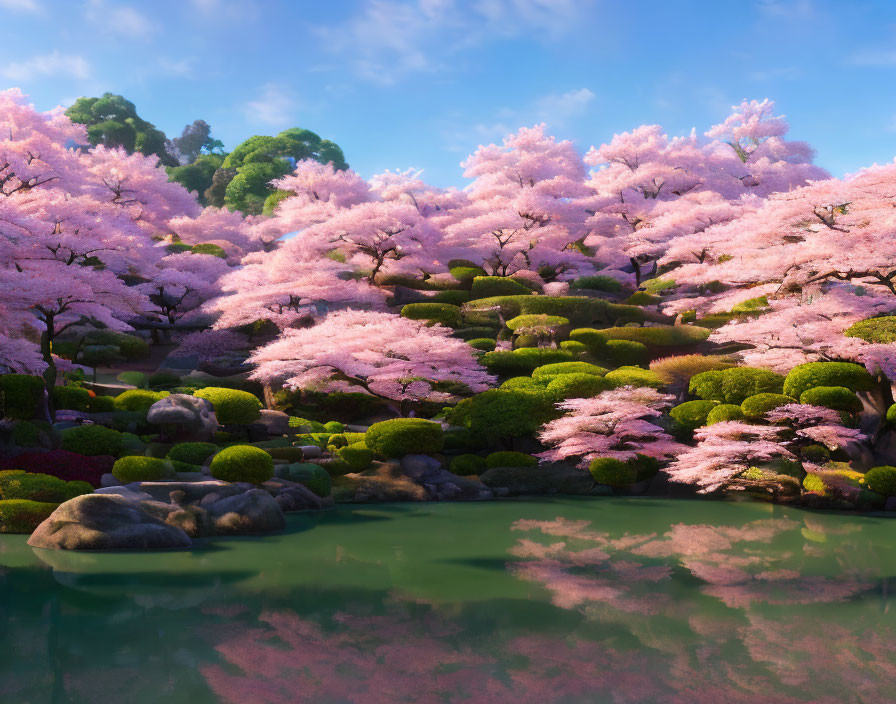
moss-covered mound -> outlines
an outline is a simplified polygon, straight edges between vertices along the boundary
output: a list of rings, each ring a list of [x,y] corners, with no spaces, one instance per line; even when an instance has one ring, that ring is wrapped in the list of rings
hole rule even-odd
[[[444,446],[444,431],[438,423],[422,419],[408,418],[400,418],[373,424],[366,432],[365,441],[367,448],[384,457],[395,458],[408,454],[424,454],[440,452]]]

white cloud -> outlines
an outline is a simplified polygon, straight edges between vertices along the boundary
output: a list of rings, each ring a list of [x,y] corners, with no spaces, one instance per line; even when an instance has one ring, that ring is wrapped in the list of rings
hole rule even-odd
[[[155,33],[157,27],[150,19],[134,8],[110,3],[105,0],[89,0],[85,6],[85,18],[93,26],[104,31],[120,37],[144,39]]]
[[[571,120],[581,116],[585,113],[596,97],[594,93],[587,88],[581,88],[557,95],[553,94],[542,97],[536,103],[537,116],[539,120],[547,123],[552,126],[562,126]]]
[[[297,103],[291,90],[283,85],[272,83],[266,83],[262,88],[259,96],[243,105],[243,112],[250,124],[261,124],[273,126],[284,126],[293,121],[297,107]]]
[[[60,76],[83,80],[91,78],[91,70],[88,62],[83,56],[64,54],[55,49],[48,54],[34,56],[24,61],[0,63],[0,75],[9,80],[19,82],[29,81],[37,77],[52,76]]]
[[[0,0],[0,8],[16,12],[36,14],[44,14],[45,8],[39,4],[36,0]]]
[[[576,20],[594,0],[416,0],[409,2],[394,0],[365,0],[360,10],[340,25],[318,28],[317,32],[325,48],[346,59],[355,73],[372,82],[390,84],[407,75],[445,70],[459,53],[484,44],[524,36],[540,41],[554,40],[577,27]]]

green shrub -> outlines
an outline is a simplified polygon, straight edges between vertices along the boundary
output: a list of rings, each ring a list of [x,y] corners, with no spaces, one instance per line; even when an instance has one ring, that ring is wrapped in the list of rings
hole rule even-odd
[[[633,322],[642,322],[648,317],[644,309],[637,306],[614,304],[602,299],[577,296],[550,296],[512,295],[510,296],[497,296],[471,301],[465,308],[469,321],[471,312],[480,309],[500,308],[501,314],[505,320],[524,314],[542,314],[562,316],[570,320],[573,325],[583,327],[597,325],[607,326]]]
[[[26,472],[19,470],[9,470],[0,472],[0,500],[13,500],[17,499],[59,504],[80,495],[93,492],[93,487],[85,481],[66,481],[47,474]]]
[[[142,456],[127,456],[117,460],[113,466],[112,473],[118,481],[124,484],[140,481],[159,481],[173,476],[175,471],[172,463],[159,458]]]
[[[0,505],[0,533],[15,534],[30,534],[45,520],[53,513],[59,504],[54,503],[48,503],[26,500],[1,500]]]
[[[645,291],[638,291],[623,301],[624,304],[641,306],[648,305],[655,305],[662,301],[661,297],[649,293]]]
[[[674,280],[662,279],[657,278],[644,282],[642,285],[645,291],[651,294],[658,295],[666,291],[670,291],[676,287],[676,284]]]
[[[126,371],[118,374],[116,379],[124,384],[131,385],[137,387],[138,389],[147,387],[148,383],[148,378],[145,373],[137,371]]]
[[[808,389],[821,386],[838,386],[845,387],[855,392],[871,390],[874,386],[874,380],[864,367],[857,364],[845,362],[812,362],[794,367],[786,377],[783,388],[783,393],[798,398]]]
[[[327,441],[327,446],[330,447],[330,446],[338,448],[343,447],[349,444],[344,434],[337,433],[330,436]]]
[[[319,422],[299,417],[291,416],[288,422],[290,428],[294,428],[301,432],[311,433],[312,432],[321,432],[325,431],[325,425]]]
[[[83,412],[87,412],[91,397],[89,392],[86,388],[73,386],[54,386],[51,395],[54,408],[58,410],[71,410]]]
[[[135,412],[141,413],[145,416],[153,404],[169,395],[169,391],[152,391],[140,389],[132,389],[124,392],[115,397],[114,402],[115,409],[120,411]]]
[[[850,413],[858,413],[862,411],[863,404],[856,394],[846,387],[838,386],[820,386],[808,389],[800,395],[799,403],[820,406]]]
[[[485,458],[478,455],[470,454],[462,454],[453,458],[450,464],[450,471],[455,474],[461,476],[478,475],[483,473],[487,467]]]
[[[111,367],[121,361],[122,357],[116,345],[86,345],[80,349],[78,357],[78,363],[92,367]]]
[[[886,419],[888,423],[892,425],[896,425],[896,404],[892,404],[888,409],[886,415]]]
[[[496,340],[489,338],[475,338],[466,342],[475,349],[485,352],[495,351],[494,350],[496,346]]]
[[[589,398],[614,387],[614,381],[605,377],[584,373],[573,373],[554,376],[547,385],[546,392],[559,401],[571,398]]]
[[[682,427],[692,432],[698,428],[708,424],[708,418],[711,411],[718,405],[718,401],[704,400],[686,401],[676,406],[670,410],[669,415]]]
[[[557,316],[542,314],[524,314],[515,317],[507,321],[506,325],[510,330],[515,331],[528,328],[538,328],[553,329],[565,326],[569,324],[569,320],[561,316]]]
[[[569,352],[576,356],[579,356],[587,352],[587,346],[580,342],[572,340],[566,340],[561,342],[560,343],[560,348],[565,351]]]
[[[597,333],[606,340],[627,340],[640,343],[648,346],[669,347],[692,345],[704,341],[710,335],[710,331],[704,328],[684,325],[678,326],[659,325],[644,327],[614,327],[601,330]]]
[[[504,467],[530,467],[538,465],[539,462],[537,458],[525,453],[510,451],[500,451],[489,454],[485,460],[487,468]]]
[[[465,290],[450,290],[440,291],[428,300],[433,303],[440,303],[449,304],[459,307],[471,299],[471,295],[469,291]]]
[[[425,454],[441,452],[444,446],[444,432],[439,424],[428,420],[412,418],[401,418],[375,423],[365,433],[365,445],[378,455],[391,458],[401,457],[407,454]]]
[[[667,357],[650,362],[650,369],[656,372],[667,383],[687,383],[694,375],[707,371],[731,368],[734,364],[722,358],[696,354]]]
[[[547,382],[552,378],[559,375],[570,374],[588,374],[596,376],[602,376],[606,374],[608,370],[602,367],[582,361],[572,361],[547,364],[537,367],[532,373],[532,377],[538,379],[543,379]]]
[[[766,369],[746,367],[734,367],[729,369],[701,372],[692,377],[689,384],[689,392],[706,400],[714,400],[729,404],[742,404],[746,398],[762,393],[780,394],[784,385],[784,377]]]
[[[221,425],[242,424],[251,424],[260,418],[260,412],[263,407],[258,398],[249,392],[220,387],[207,387],[196,391],[193,395],[210,401],[214,407],[217,420]]]
[[[651,355],[646,345],[640,342],[625,340],[608,340],[602,348],[594,352],[594,356],[600,361],[608,366],[631,365],[645,365],[650,361]]]
[[[813,444],[803,448],[800,452],[800,457],[805,461],[820,465],[823,465],[831,459],[831,453],[829,449],[823,445],[817,444]]]
[[[472,284],[477,277],[486,277],[487,275],[484,269],[470,263],[470,265],[466,265],[454,266],[449,269],[451,275],[460,282],[466,284]]]
[[[404,306],[401,311],[402,317],[415,320],[424,320],[429,321],[434,324],[439,323],[450,328],[456,328],[461,326],[462,322],[461,313],[461,309],[457,306],[444,303],[412,303]]]
[[[471,296],[474,300],[499,296],[531,295],[531,290],[524,285],[512,279],[506,277],[492,276],[475,276],[472,282]]]
[[[61,435],[61,449],[88,456],[94,456],[107,455],[116,456],[120,454],[122,447],[122,433],[118,431],[98,425],[83,425],[62,430]]]
[[[164,371],[160,371],[151,375],[148,379],[148,385],[152,390],[166,389],[170,389],[181,385],[181,377],[173,373]]]
[[[570,290],[593,290],[616,293],[622,291],[623,287],[620,281],[612,277],[604,275],[594,275],[592,276],[586,276],[578,278],[570,282],[569,286]]]
[[[485,441],[467,428],[449,428],[445,433],[445,451],[464,452],[478,451],[484,447]]]
[[[338,449],[336,454],[341,459],[348,464],[353,472],[359,472],[369,467],[374,458],[374,452],[368,448],[365,442],[356,442],[345,446]]]
[[[824,494],[827,492],[827,488],[824,483],[821,477],[815,474],[807,473],[801,482],[805,490],[813,493]]]
[[[274,471],[274,462],[272,457],[264,450],[248,445],[235,445],[222,450],[215,455],[210,465],[211,475],[217,479],[230,482],[247,482],[255,484],[260,484],[272,478]]]
[[[91,413],[112,412],[115,410],[114,397],[102,395],[98,395],[89,399],[87,410]]]
[[[140,437],[135,434],[128,432],[122,432],[122,447],[121,456],[128,455],[141,455],[145,454],[146,444],[142,441]]]
[[[551,397],[544,393],[535,393],[518,390],[500,389],[492,389],[463,400],[454,407],[446,416],[451,424],[467,428],[484,442],[494,442],[502,439],[520,437],[531,435],[544,423],[558,416]]]
[[[344,429],[344,425],[340,422],[336,421],[330,421],[324,424],[324,429],[326,432],[337,433],[343,433]]]
[[[18,447],[32,447],[42,445],[42,438],[45,442],[49,434],[44,431],[35,423],[28,421],[17,421],[13,428],[11,437],[14,445]]]
[[[540,393],[545,393],[547,385],[551,378],[538,378],[521,376],[508,379],[500,385],[499,389],[517,390],[525,392]]]
[[[612,382],[614,386],[619,387],[624,386],[647,387],[658,389],[662,388],[664,384],[663,380],[653,371],[632,366],[623,366],[606,374],[604,378]]]
[[[285,447],[277,447],[263,448],[274,460],[286,460],[290,462],[301,462],[304,458],[304,454],[300,447],[290,446]]]
[[[187,442],[176,444],[167,453],[167,459],[202,466],[209,457],[218,451],[219,447],[213,443],[201,442]]]
[[[865,474],[865,484],[871,490],[883,496],[887,497],[896,496],[896,467],[890,466],[880,466],[869,469]]]
[[[536,333],[522,333],[517,336],[514,345],[516,349],[525,348],[537,348],[542,339]]]
[[[166,245],[165,250],[167,254],[177,254],[186,252],[190,252],[192,250],[192,246],[188,244],[181,242],[177,242]]]
[[[742,402],[741,409],[745,417],[750,420],[758,420],[763,418],[767,412],[784,405],[797,403],[796,399],[786,395],[774,393],[761,393],[749,397]]]
[[[706,418],[705,425],[712,425],[716,423],[730,421],[742,421],[746,418],[740,406],[735,404],[720,404],[713,402],[719,404],[714,406],[709,412]]]
[[[214,256],[223,259],[227,259],[227,254],[223,248],[216,244],[210,243],[201,243],[193,246],[190,251],[195,254],[204,254]]]
[[[330,474],[321,466],[309,463],[294,463],[283,467],[277,467],[276,472],[277,476],[286,480],[301,483],[321,498],[330,496],[332,484]]]
[[[751,298],[733,306],[730,312],[738,314],[750,313],[763,310],[769,307],[767,296],[758,296],[760,297]]]
[[[0,417],[15,420],[29,420],[35,417],[41,405],[45,386],[43,377],[20,374],[1,374],[0,379]]]
[[[517,376],[531,374],[537,367],[552,363],[573,360],[573,355],[569,352],[563,350],[544,348],[524,348],[513,350],[498,350],[486,353],[480,358],[480,362],[490,373],[503,377]]]
[[[480,338],[491,339],[493,342],[500,332],[497,321],[494,327],[475,326],[471,327],[466,327],[459,330],[455,330],[454,336],[468,342]]]
[[[589,471],[596,483],[616,487],[627,487],[637,482],[637,468],[633,463],[607,457],[597,457],[589,464]]]
[[[149,344],[141,338],[133,335],[107,330],[95,330],[85,335],[85,345],[113,345],[117,346],[121,355],[128,361],[136,361],[147,358],[150,354]]]
[[[887,344],[896,342],[896,316],[884,316],[864,320],[855,323],[844,332],[844,336],[860,338],[870,343]]]

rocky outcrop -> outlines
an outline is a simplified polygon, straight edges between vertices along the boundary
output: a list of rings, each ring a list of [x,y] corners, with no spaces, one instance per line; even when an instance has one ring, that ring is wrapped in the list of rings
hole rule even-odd
[[[492,491],[480,482],[469,478],[456,475],[442,468],[441,463],[436,459],[428,455],[410,454],[401,458],[400,465],[403,473],[408,477],[425,488],[432,500],[470,500],[487,499],[492,497]]]
[[[430,498],[425,488],[405,475],[397,461],[390,462],[375,462],[371,468],[361,473],[352,473],[339,478],[334,484],[333,492],[335,501],[362,503],[415,501],[425,501]]]
[[[540,464],[529,467],[497,467],[486,470],[480,477],[482,483],[491,488],[498,495],[577,494],[595,494],[595,483],[590,475],[572,465],[562,462]]]
[[[260,418],[256,423],[264,426],[268,435],[277,436],[290,434],[289,415],[281,411],[265,409],[260,411]]]
[[[219,426],[212,404],[208,400],[185,394],[172,394],[152,404],[147,414],[147,422],[160,426],[167,441],[174,442],[207,442],[212,440]]]

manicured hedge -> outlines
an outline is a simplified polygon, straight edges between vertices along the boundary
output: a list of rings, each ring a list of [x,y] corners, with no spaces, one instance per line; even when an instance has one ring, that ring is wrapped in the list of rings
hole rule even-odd
[[[606,374],[604,378],[612,382],[614,386],[619,387],[624,386],[647,387],[659,389],[665,385],[662,379],[654,372],[650,370],[632,366],[623,366]]]
[[[471,263],[467,265],[454,266],[450,267],[449,272],[452,276],[460,282],[466,284],[472,284],[477,277],[484,277],[488,275],[485,270]]]
[[[896,496],[896,467],[890,466],[879,466],[869,469],[865,474],[865,484],[871,490],[883,496],[887,497]]]
[[[478,299],[503,296],[531,295],[531,290],[524,285],[510,278],[495,276],[476,276],[472,281],[471,296],[474,299]]]
[[[771,393],[761,393],[749,397],[741,403],[741,409],[745,417],[750,420],[757,420],[762,419],[767,412],[784,405],[797,403],[797,400],[792,397],[783,394]]]
[[[708,424],[708,417],[710,413],[715,407],[719,405],[717,401],[705,400],[686,401],[676,406],[670,410],[669,414],[682,428],[691,431]]]
[[[87,456],[109,455],[116,456],[122,451],[122,433],[115,430],[98,425],[83,425],[66,429],[61,432],[61,449]]]
[[[623,301],[624,304],[641,306],[648,305],[655,305],[662,301],[661,297],[653,295],[645,291],[638,291]]]
[[[469,291],[465,290],[452,290],[448,290],[440,291],[430,298],[428,302],[437,303],[444,303],[453,305],[458,307],[471,300],[471,295]]]
[[[412,303],[404,306],[401,311],[402,316],[409,319],[430,321],[434,324],[439,323],[447,327],[452,328],[460,327],[462,323],[461,310],[458,306],[452,305],[445,303]]]
[[[461,454],[452,459],[450,466],[450,471],[455,474],[460,476],[477,475],[482,474],[487,467],[486,459],[478,455],[470,454]]]
[[[262,449],[247,445],[236,445],[224,449],[215,455],[210,465],[211,474],[214,478],[230,482],[247,482],[255,484],[260,484],[272,478],[274,473],[274,462],[272,457]]]
[[[0,500],[0,533],[13,534],[30,534],[45,520],[58,508],[58,503],[47,503],[28,500]]]
[[[331,475],[321,466],[309,463],[294,463],[283,467],[276,468],[276,476],[287,480],[301,483],[321,498],[331,495]]]
[[[605,377],[584,373],[573,373],[569,374],[562,374],[552,377],[546,387],[546,391],[558,401],[573,398],[589,398],[614,387],[614,381]]]
[[[470,346],[479,351],[488,352],[494,351],[496,346],[496,340],[491,338],[476,338],[466,341]]]
[[[99,488],[102,474],[112,472],[113,458],[105,456],[88,457],[77,453],[60,450],[55,450],[47,452],[30,452],[18,455],[13,458],[0,458],[0,469],[18,469],[55,476],[66,481],[85,481]]]
[[[485,442],[494,442],[503,439],[527,436],[533,434],[547,421],[557,417],[558,413],[554,407],[553,400],[547,393],[532,393],[519,390],[499,389],[492,389],[463,400],[448,413],[448,421],[454,425],[466,427]]]
[[[730,404],[718,404],[718,403],[708,412],[705,425],[712,425],[716,423],[730,421],[743,421],[746,417],[741,409],[740,405]]]
[[[887,344],[896,342],[896,316],[883,316],[868,319],[855,323],[843,332],[846,336],[859,338],[871,343]]]
[[[113,466],[112,473],[116,479],[124,484],[139,481],[159,481],[173,476],[175,470],[172,463],[162,459],[143,456],[127,456],[117,460]]]
[[[487,456],[485,461],[488,468],[503,467],[531,467],[536,466],[539,462],[537,458],[525,453],[510,451],[500,451],[492,453]]]
[[[34,418],[41,404],[45,387],[43,377],[20,374],[1,374],[0,379],[0,417],[15,420],[29,420]]]
[[[735,367],[729,369],[708,371],[697,374],[692,377],[689,384],[689,392],[705,400],[714,400],[729,404],[741,404],[746,398],[762,393],[781,393],[784,386],[784,377],[766,369],[746,367]]]
[[[622,283],[618,280],[612,277],[604,275],[594,275],[590,276],[581,277],[570,282],[569,286],[570,290],[594,290],[608,292],[621,292],[623,288]]]
[[[569,321],[566,317],[542,314],[524,314],[515,317],[507,321],[506,325],[510,330],[515,331],[519,329],[532,328],[556,329],[568,325]]]
[[[174,445],[167,453],[167,459],[202,466],[208,458],[219,450],[218,446],[212,443],[200,442],[188,442]]]
[[[438,423],[422,419],[408,418],[399,418],[373,424],[366,432],[365,439],[366,446],[375,453],[385,457],[396,458],[408,454],[424,454],[440,452],[444,446],[444,432]]]
[[[210,401],[214,407],[217,420],[221,425],[240,424],[252,424],[260,418],[260,412],[263,406],[257,397],[245,391],[220,387],[208,387],[195,391],[193,395]]]
[[[846,362],[813,362],[797,366],[788,373],[783,386],[783,393],[798,398],[808,389],[821,386],[838,386],[845,387],[855,392],[871,390],[874,386],[874,380],[864,367],[858,364]]]
[[[571,353],[563,350],[544,348],[524,348],[513,350],[498,350],[484,354],[480,359],[480,363],[491,373],[503,377],[515,376],[531,374],[538,367],[555,362],[573,361],[574,357]]]
[[[80,495],[93,492],[93,486],[85,481],[65,481],[51,475],[26,472],[22,470],[5,470],[0,472],[0,500],[12,500],[17,499],[59,504]]]
[[[581,326],[604,325],[608,326],[632,322],[642,322],[647,319],[656,319],[662,317],[655,314],[651,314],[637,306],[610,303],[604,299],[575,296],[544,296],[519,295],[515,296],[495,296],[471,301],[464,310],[499,307],[504,320],[524,314],[542,314],[562,316],[570,320],[572,325]]]
[[[531,377],[522,376],[518,377],[513,377],[505,381],[500,385],[499,389],[515,390],[534,393],[544,394],[546,390],[547,385],[553,377]]]
[[[347,463],[353,472],[359,472],[364,470],[370,465],[374,458],[374,452],[368,448],[365,442],[355,442],[347,445],[338,449],[336,455]]]
[[[801,394],[799,402],[803,404],[809,404],[852,413],[862,412],[863,404],[856,394],[848,388],[840,386],[819,386],[808,389]]]
[[[616,458],[600,457],[593,459],[589,466],[589,471],[596,483],[620,488],[629,486],[637,482],[637,468],[634,463],[622,461]]]
[[[115,409],[120,411],[137,412],[141,413],[145,415],[153,404],[171,394],[167,391],[152,391],[140,389],[132,389],[124,392],[115,397],[114,402]]]
[[[195,254],[202,254],[214,256],[223,259],[227,259],[227,254],[223,248],[216,244],[210,243],[200,243],[191,247],[190,251]]]
[[[597,376],[604,376],[608,371],[607,369],[590,363],[579,361],[546,364],[538,367],[532,373],[532,377],[542,379],[548,381],[552,378],[564,374],[589,374]]]
[[[86,388],[74,386],[54,386],[51,393],[53,405],[56,410],[71,410],[83,412],[87,412],[91,399],[91,394]]]
[[[641,343],[648,346],[663,347],[673,347],[691,345],[704,341],[710,336],[710,331],[704,328],[685,325],[678,326],[664,325],[636,327],[615,327],[599,330],[597,334],[605,340],[627,340]]]

